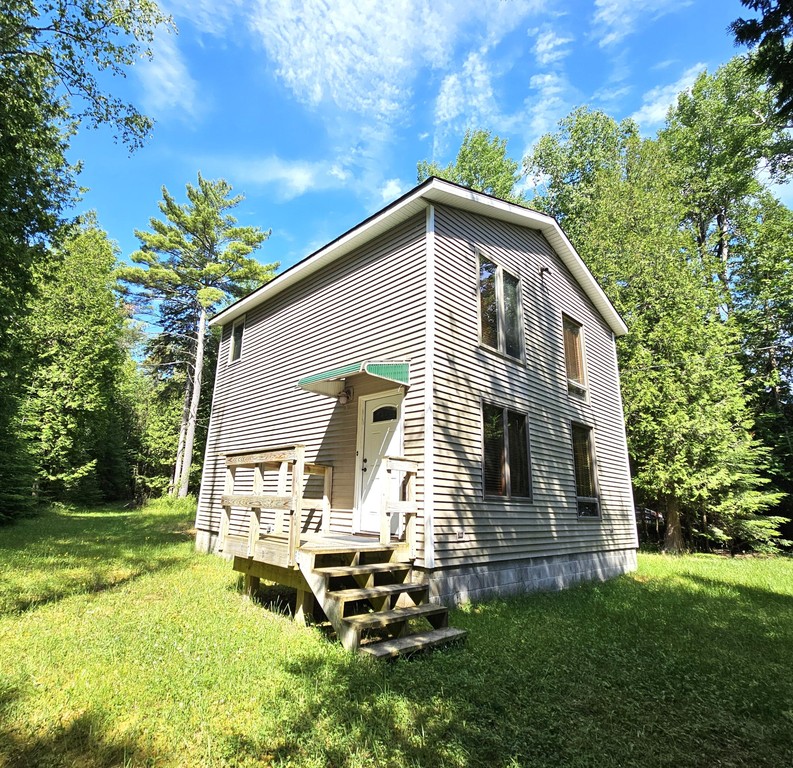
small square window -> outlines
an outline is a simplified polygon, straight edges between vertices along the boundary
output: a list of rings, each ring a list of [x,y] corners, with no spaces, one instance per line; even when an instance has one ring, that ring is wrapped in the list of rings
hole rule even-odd
[[[490,347],[509,357],[523,359],[523,331],[521,309],[520,280],[480,253],[479,258],[479,287],[481,330],[480,340],[483,345]]]
[[[595,518],[600,517],[599,496],[597,486],[594,446],[592,438],[592,428],[584,425],[573,423],[572,428],[573,453],[576,487],[578,517]]]
[[[245,323],[244,318],[235,322],[232,328],[229,358],[229,362],[233,362],[239,359],[241,356],[244,328]]]
[[[564,347],[566,370],[569,391],[583,394],[586,390],[586,378],[583,351],[583,326],[568,317],[563,315]]]

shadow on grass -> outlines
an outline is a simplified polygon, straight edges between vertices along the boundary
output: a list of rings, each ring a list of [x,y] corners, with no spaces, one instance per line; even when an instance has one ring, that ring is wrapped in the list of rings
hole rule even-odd
[[[134,766],[155,765],[157,759],[131,737],[115,737],[105,733],[105,717],[98,713],[90,712],[81,713],[67,723],[63,723],[51,728],[44,734],[21,734],[7,727],[4,714],[13,704],[13,692],[8,690],[0,694],[0,763],[6,768],[44,768],[66,766],[79,766],[83,768],[110,768]]]
[[[276,745],[264,738],[255,746],[279,763],[313,763],[331,766],[375,765],[466,766],[723,766],[733,768],[793,765],[793,671],[789,662],[793,642],[793,598],[765,590],[736,586],[688,574],[683,579],[643,583],[631,577],[556,593],[486,603],[452,614],[452,624],[469,629],[468,646],[386,665],[339,654],[291,656],[280,663],[293,681],[294,695],[280,703],[281,739]]]
[[[17,525],[5,529],[0,551],[0,564],[9,576],[0,585],[0,615],[22,612],[78,594],[106,591],[150,573],[170,569],[183,562],[187,554],[184,544],[192,538],[188,523],[172,511],[101,509],[86,511],[54,506],[35,519],[21,520]]]

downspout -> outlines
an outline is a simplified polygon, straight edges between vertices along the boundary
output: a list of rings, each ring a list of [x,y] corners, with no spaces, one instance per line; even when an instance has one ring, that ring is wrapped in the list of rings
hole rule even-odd
[[[434,425],[434,380],[436,324],[435,320],[436,292],[435,257],[435,210],[433,205],[429,205],[426,214],[426,240],[425,279],[426,283],[425,304],[425,351],[424,412],[424,564],[427,569],[435,568],[434,525],[434,478],[435,456]]]

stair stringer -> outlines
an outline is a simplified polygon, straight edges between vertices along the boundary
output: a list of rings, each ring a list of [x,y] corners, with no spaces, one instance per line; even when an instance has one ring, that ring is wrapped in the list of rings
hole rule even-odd
[[[343,620],[344,604],[328,595],[328,579],[314,570],[315,553],[298,550],[295,558],[302,574],[312,591],[317,601],[336,632],[337,637],[345,649],[352,651],[358,651],[360,640],[359,630]]]

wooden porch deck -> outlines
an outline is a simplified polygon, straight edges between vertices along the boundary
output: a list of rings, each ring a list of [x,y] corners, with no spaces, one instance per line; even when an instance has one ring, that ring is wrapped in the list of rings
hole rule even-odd
[[[303,444],[226,456],[227,473],[218,551],[233,558],[233,568],[245,576],[246,590],[252,593],[263,579],[297,590],[295,620],[309,620],[320,611],[329,620],[345,648],[364,651],[379,657],[388,657],[433,647],[460,639],[466,632],[448,627],[448,609],[429,604],[428,584],[416,582],[413,577],[417,507],[415,499],[416,463],[398,457],[385,457],[386,471],[403,473],[401,500],[384,502],[379,536],[330,532],[332,467],[306,463]],[[317,533],[302,531],[303,490],[306,473],[324,476],[321,530]],[[231,506],[250,509],[248,535],[230,534]],[[234,492],[236,468],[249,467],[254,469],[253,493],[246,496]],[[277,494],[264,495],[264,472],[278,471]],[[261,512],[275,509],[273,528],[262,531]],[[392,536],[392,515],[401,515],[401,539]],[[415,632],[413,623],[422,620],[430,623],[430,630]],[[286,483],[291,476],[291,494]]]

